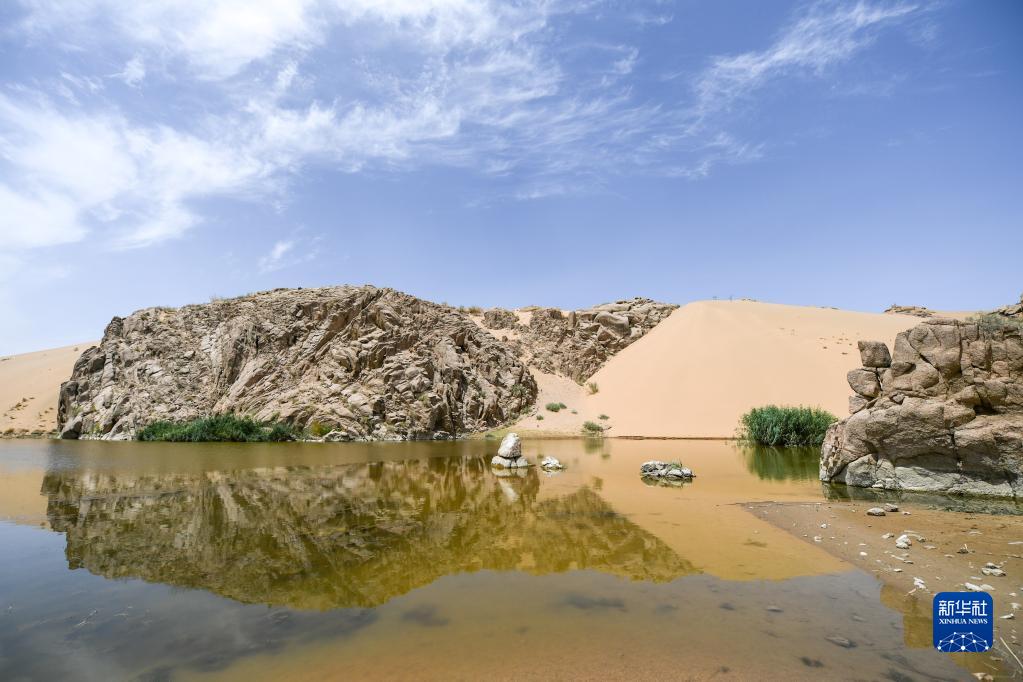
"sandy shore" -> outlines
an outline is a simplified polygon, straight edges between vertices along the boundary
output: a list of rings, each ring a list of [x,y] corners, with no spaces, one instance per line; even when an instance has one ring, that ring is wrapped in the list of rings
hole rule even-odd
[[[965,582],[984,587],[994,598],[996,648],[990,655],[1023,676],[1023,667],[1016,658],[1023,660],[1019,622],[1023,614],[1023,517],[934,510],[923,506],[899,504],[899,510],[881,517],[867,516],[865,511],[875,504],[864,502],[784,503],[768,502],[743,505],[754,515],[806,542],[821,548],[838,558],[874,575],[886,585],[882,596],[888,605],[905,613],[904,631],[907,645],[930,648],[932,600],[936,593],[946,591],[968,591]],[[1006,576],[986,576],[981,569],[989,562],[1000,566]],[[896,540],[904,533],[910,536],[913,545],[904,550],[895,547]],[[992,661],[992,675],[998,666]]]
[[[56,411],[60,385],[70,377],[75,362],[83,351],[95,342],[88,342],[75,345],[0,358],[0,435],[19,436],[51,432],[56,429]]]

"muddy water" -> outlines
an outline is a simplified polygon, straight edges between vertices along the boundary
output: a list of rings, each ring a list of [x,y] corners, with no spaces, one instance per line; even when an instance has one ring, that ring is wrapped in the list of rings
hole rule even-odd
[[[0,441],[0,679],[409,679],[554,678],[969,679],[970,658],[951,660],[906,633],[921,615],[893,609],[875,578],[752,516],[738,502],[773,500],[824,500],[812,453],[743,450],[722,442],[558,440],[525,442],[526,456],[554,455],[568,467],[562,473],[497,476],[487,464],[497,445],[493,440],[452,443],[218,445]],[[694,482],[680,487],[646,486],[638,476],[639,463],[652,458],[681,460],[699,474]]]

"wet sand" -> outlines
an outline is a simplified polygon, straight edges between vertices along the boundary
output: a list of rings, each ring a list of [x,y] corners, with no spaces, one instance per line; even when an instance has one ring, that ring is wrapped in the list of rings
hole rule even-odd
[[[1023,614],[1023,554],[1023,517],[1017,516],[936,510],[923,505],[899,503],[899,510],[880,517],[866,515],[866,510],[879,505],[869,501],[808,503],[788,502],[763,502],[744,505],[753,515],[875,576],[886,585],[881,597],[886,604],[905,613],[905,644],[914,647],[930,647],[932,600],[936,593],[946,591],[967,591],[966,582],[981,586],[993,596],[995,607],[995,648],[989,654],[993,675],[998,664],[1007,665],[1023,677],[1023,649],[1020,638],[1020,620]],[[998,565],[1007,574],[1003,577],[985,575],[981,570],[988,562]],[[903,534],[909,535],[913,544],[907,549],[895,548],[896,540]]]

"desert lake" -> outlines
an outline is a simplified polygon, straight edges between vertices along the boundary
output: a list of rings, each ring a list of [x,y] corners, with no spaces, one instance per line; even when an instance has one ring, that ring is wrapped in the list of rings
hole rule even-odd
[[[0,678],[9,680],[80,679],[397,679],[560,678],[820,679],[854,674],[861,679],[971,679],[971,671],[1000,672],[989,654],[945,655],[930,649],[929,595],[908,596],[822,548],[755,516],[743,502],[825,503],[829,496],[817,478],[816,452],[749,450],[724,441],[562,439],[524,441],[525,456],[554,455],[567,467],[561,472],[491,470],[495,440],[426,443],[192,444],[0,440]],[[696,480],[681,486],[648,485],[637,475],[642,461],[679,459],[697,472]]]

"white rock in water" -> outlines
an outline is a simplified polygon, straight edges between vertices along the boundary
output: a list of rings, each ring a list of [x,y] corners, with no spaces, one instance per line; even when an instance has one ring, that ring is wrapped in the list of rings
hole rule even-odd
[[[560,470],[564,468],[558,459],[549,456],[545,456],[540,463],[541,468],[547,471]]]
[[[522,452],[520,439],[516,433],[508,433],[503,439],[499,448],[498,456],[507,459],[515,459],[521,457]]]
[[[652,460],[646,462],[641,465],[641,473],[653,473],[667,468],[667,464],[664,462],[656,460]]]

